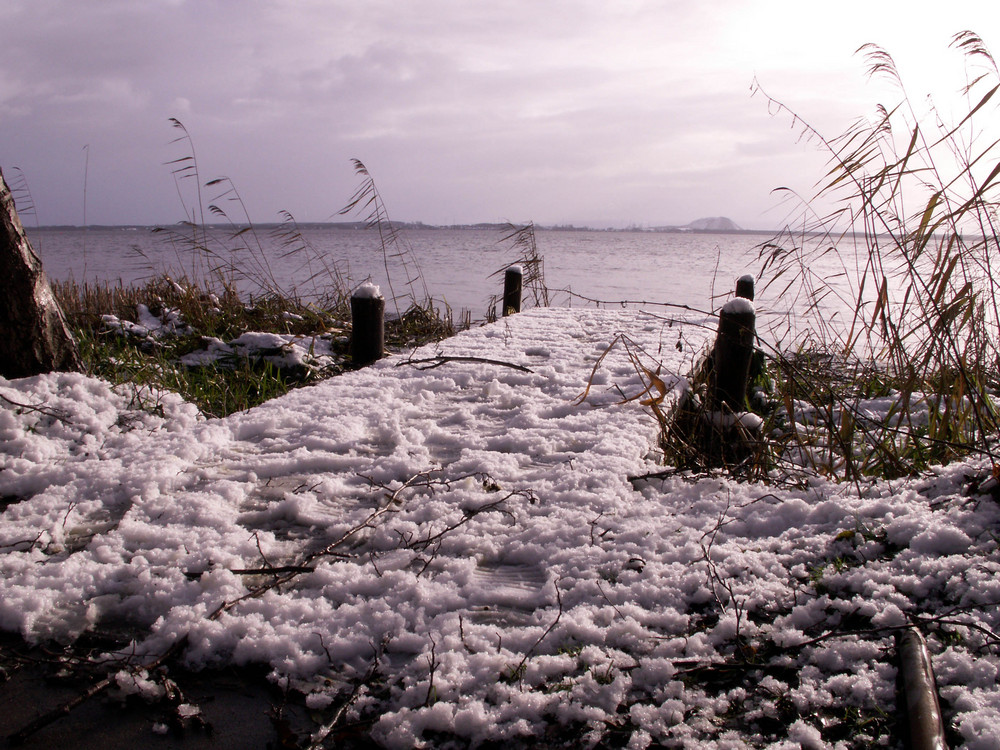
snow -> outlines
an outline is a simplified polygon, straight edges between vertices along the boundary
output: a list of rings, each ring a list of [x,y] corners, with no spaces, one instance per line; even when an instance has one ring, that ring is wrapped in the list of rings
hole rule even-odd
[[[334,351],[338,330],[319,335],[300,335],[269,332],[246,332],[227,343],[216,337],[201,336],[202,348],[181,356],[178,361],[186,367],[199,367],[211,365],[232,365],[241,360],[261,360],[280,370],[303,373],[335,368],[338,361]],[[137,304],[138,323],[110,315],[101,316],[105,329],[142,340],[150,341],[175,335],[191,334],[193,330],[182,321],[179,311],[166,308],[159,316],[152,314],[146,305]],[[302,316],[285,311],[282,317],[288,320],[301,320]],[[374,287],[377,297],[378,288]]]
[[[611,725],[627,733],[627,745],[825,747],[823,717],[895,708],[892,629],[919,619],[927,626],[946,715],[967,748],[993,748],[1000,719],[1000,663],[995,635],[1000,629],[999,507],[991,497],[965,494],[966,482],[990,469],[981,459],[935,468],[933,475],[866,486],[833,484],[819,478],[799,487],[762,486],[717,476],[632,479],[656,470],[656,421],[631,397],[645,387],[620,342],[594,367],[622,333],[642,346],[669,390],[664,408],[682,395],[693,352],[705,347],[715,323],[698,317],[668,319],[636,310],[535,309],[291,393],[226,420],[206,420],[175,395],[126,393],[80,374],[54,374],[0,383],[0,498],[0,627],[31,640],[70,641],[89,629],[137,628],[145,634],[125,649],[131,660],[114,678],[121,691],[154,698],[160,689],[141,668],[186,637],[183,659],[192,667],[261,662],[305,694],[314,711],[338,706],[374,668],[380,679],[360,689],[346,717],[374,716],[373,736],[385,746],[420,746],[433,731],[470,743],[528,740],[553,727],[577,727],[596,743]],[[697,677],[740,659],[753,653],[772,666],[738,685]],[[298,565],[280,586],[265,588],[276,576],[239,571]]]
[[[720,310],[724,313],[732,315],[740,315],[738,314],[750,315],[755,314],[755,306],[752,300],[740,297],[735,297],[727,301]]]
[[[357,287],[352,294],[352,298],[363,299],[382,299],[383,296],[378,285],[371,282],[364,282]]]
[[[736,413],[717,411],[711,411],[705,417],[716,427],[723,430],[732,428],[738,423],[742,428],[752,433],[756,433],[760,430],[764,423],[763,419],[757,415],[751,412],[740,412]]]
[[[116,316],[108,314],[102,316],[102,321],[106,329],[130,335],[139,338],[154,339],[172,335],[189,333],[191,329],[182,320],[180,312],[175,309],[166,309],[158,316],[152,313],[146,305],[140,303],[136,305],[138,322],[134,322],[120,319]]]
[[[258,358],[282,370],[317,370],[334,366],[336,359],[330,335],[300,335],[265,332],[246,332],[227,343],[215,337],[203,337],[203,348],[182,356],[179,361],[187,367],[203,366],[218,362],[229,362],[241,358]]]

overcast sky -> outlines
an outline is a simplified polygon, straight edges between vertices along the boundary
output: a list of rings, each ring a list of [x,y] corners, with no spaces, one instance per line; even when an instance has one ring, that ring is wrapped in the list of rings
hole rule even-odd
[[[202,180],[231,177],[255,222],[277,221],[283,209],[300,221],[334,220],[358,184],[349,159],[358,158],[369,166],[393,219],[443,224],[506,221],[606,226],[680,224],[705,216],[727,215],[745,228],[776,228],[787,216],[772,188],[786,186],[809,192],[825,162],[814,146],[799,140],[789,118],[771,114],[765,97],[750,95],[755,76],[765,90],[830,136],[899,96],[884,84],[868,81],[858,46],[875,41],[894,55],[913,99],[932,94],[940,105],[963,83],[964,60],[948,45],[954,33],[971,28],[1000,56],[1000,4],[993,0],[804,2],[800,0],[662,0],[4,0],[0,34],[0,166],[10,184],[21,168],[37,208],[25,224],[170,224],[186,217],[168,162],[187,154],[168,118],[180,119],[193,138]]]

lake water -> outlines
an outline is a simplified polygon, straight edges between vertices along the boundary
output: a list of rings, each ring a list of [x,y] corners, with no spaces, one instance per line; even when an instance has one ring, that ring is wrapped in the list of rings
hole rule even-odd
[[[742,273],[754,273],[757,262],[754,247],[770,237],[764,234],[715,234],[538,230],[535,235],[538,252],[544,258],[546,283],[553,290],[569,290],[578,295],[614,302],[629,300],[681,303],[707,308],[714,287],[723,294]],[[177,275],[206,272],[206,259],[186,250],[181,242],[143,228],[27,230],[50,278],[62,279],[140,282],[162,272]],[[518,253],[499,231],[470,229],[401,231],[434,300],[445,301],[454,309],[470,309],[476,317],[485,312],[487,300],[502,287],[502,278],[489,276],[516,259]],[[338,266],[352,286],[370,278],[387,292],[386,271],[378,235],[374,230],[302,228],[303,239],[330,265]],[[282,260],[280,242],[265,229],[233,241],[226,230],[210,230],[208,244],[219,259],[245,260],[244,238],[255,250],[259,239],[276,279],[286,288],[310,284],[300,256]],[[398,294],[408,291],[404,271],[397,260],[390,258],[389,271]],[[556,304],[570,304],[569,294],[555,292]]]
[[[380,286],[387,298],[387,310],[392,310],[388,281],[401,299],[409,292],[407,271],[397,258],[389,257],[389,280],[377,231],[325,228],[302,228],[302,238],[311,249],[312,262],[305,265],[302,254],[284,258],[280,241],[265,228],[234,240],[228,230],[209,229],[206,244],[214,250],[211,258],[187,250],[183,239],[145,228],[29,229],[29,236],[51,279],[137,283],[162,273],[205,279],[212,263],[227,262],[271,276],[281,289],[297,288],[304,296],[320,293],[330,277],[322,273],[310,282],[310,276],[324,265],[337,267],[349,288],[369,279]],[[772,236],[767,234],[669,233],[538,230],[534,234],[552,304],[563,306],[618,305],[657,307],[665,302],[712,312],[731,294],[736,279],[743,274],[758,275],[761,265],[756,248]],[[407,257],[415,260],[430,295],[437,305],[447,304],[455,313],[468,310],[474,319],[486,318],[490,298],[502,292],[502,270],[517,259],[519,253],[500,231],[473,229],[419,229],[400,232]],[[763,294],[758,297],[758,311],[770,316],[786,314],[789,304]],[[259,293],[255,284],[245,279],[239,284],[246,293]],[[417,298],[423,298],[423,286],[416,283]]]

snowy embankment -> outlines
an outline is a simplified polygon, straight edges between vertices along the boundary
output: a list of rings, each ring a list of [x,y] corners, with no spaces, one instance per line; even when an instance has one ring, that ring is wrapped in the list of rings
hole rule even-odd
[[[817,747],[878,742],[895,707],[894,628],[917,618],[930,635],[946,716],[967,748],[1000,748],[998,504],[990,496],[965,496],[964,484],[985,466],[956,463],[928,477],[862,489],[817,481],[800,490],[741,484],[719,477],[629,481],[655,469],[656,424],[639,404],[619,402],[644,386],[620,345],[600,364],[585,402],[578,403],[598,358],[619,333],[626,333],[664,364],[660,377],[676,388],[715,325],[702,319],[670,322],[643,312],[547,309],[517,315],[412,353],[413,365],[400,356],[292,393],[243,414],[208,422],[178,399],[162,395],[152,409],[81,375],[63,374],[0,382],[0,497],[0,626],[32,640],[69,640],[89,628],[141,632],[117,678],[122,690],[157,695],[156,677],[135,669],[185,639],[183,658],[190,665],[262,662],[307,695],[308,705],[344,723],[370,719],[372,736],[391,748],[449,737],[468,743],[507,738],[559,744],[574,736],[646,745]]]

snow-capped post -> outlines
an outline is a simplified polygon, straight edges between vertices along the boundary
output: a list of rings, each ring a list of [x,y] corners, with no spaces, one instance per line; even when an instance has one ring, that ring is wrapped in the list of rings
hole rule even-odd
[[[910,626],[897,637],[897,654],[900,665],[901,684],[907,716],[910,739],[909,747],[915,750],[946,750],[946,746],[938,696],[929,653],[926,642],[919,630]]]
[[[714,408],[718,409],[725,402],[733,412],[745,411],[746,400],[751,361],[754,353],[755,333],[755,310],[753,302],[746,298],[736,297],[725,304],[720,311],[718,332],[713,354]]]
[[[742,276],[737,280],[736,284],[735,297],[742,298],[752,301],[754,300],[754,277],[748,274]]]
[[[383,357],[384,347],[384,317],[385,301],[378,286],[366,281],[354,291],[351,298],[352,322],[352,333],[350,343],[350,352],[353,363],[357,366],[365,366]]]
[[[0,172],[0,288],[4,289],[0,297],[0,350],[4,353],[0,361],[0,377],[19,378],[54,371],[77,371],[82,369],[78,348],[43,272],[41,262],[31,246],[16,211],[13,197]]]
[[[513,265],[506,270],[504,280],[504,286],[502,315],[506,316],[511,314],[520,312],[521,306],[523,271],[521,265]]]

